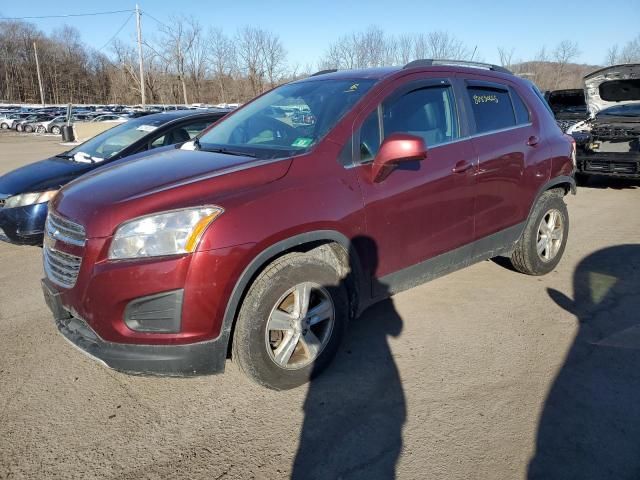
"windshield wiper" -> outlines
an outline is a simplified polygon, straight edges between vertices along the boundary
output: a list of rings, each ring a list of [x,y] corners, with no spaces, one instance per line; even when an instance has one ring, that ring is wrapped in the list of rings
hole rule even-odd
[[[197,147],[200,150],[213,153],[220,153],[229,155],[249,157],[256,158],[255,154],[232,150],[220,147],[218,148],[214,148],[202,149],[198,141]]]
[[[73,155],[69,155],[68,153],[63,153],[55,155],[55,157],[59,158],[70,159],[68,158],[73,158]]]

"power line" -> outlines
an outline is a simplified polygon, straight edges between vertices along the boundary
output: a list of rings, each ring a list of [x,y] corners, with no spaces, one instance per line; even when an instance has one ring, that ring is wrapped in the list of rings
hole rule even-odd
[[[152,16],[148,12],[143,10],[141,13],[145,15],[153,20],[159,24],[167,28],[171,28],[170,26]]]
[[[122,13],[128,13],[133,11],[131,10],[117,10],[119,11],[97,12],[92,13],[72,14],[56,15],[36,16],[14,17],[0,17],[0,20],[17,20],[38,19],[59,18],[78,17],[91,16],[104,15],[108,15]]]
[[[116,32],[103,46],[98,49],[98,51],[102,51],[105,48],[115,39],[128,23],[135,13],[136,12],[132,12],[127,18],[125,21]]]

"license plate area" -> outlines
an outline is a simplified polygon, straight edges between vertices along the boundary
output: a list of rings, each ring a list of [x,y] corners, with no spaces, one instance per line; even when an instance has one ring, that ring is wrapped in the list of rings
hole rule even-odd
[[[71,317],[68,311],[64,309],[60,300],[60,294],[56,292],[48,286],[46,282],[42,280],[42,288],[45,302],[56,320],[66,319]]]

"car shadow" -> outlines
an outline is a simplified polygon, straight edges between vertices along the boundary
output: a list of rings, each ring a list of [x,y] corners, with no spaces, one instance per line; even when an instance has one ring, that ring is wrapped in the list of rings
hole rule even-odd
[[[582,260],[575,270],[573,280],[573,299],[558,291],[549,288],[548,293],[557,304],[578,318],[578,331],[564,363],[548,394],[539,423],[535,454],[529,464],[528,479],[640,479],[640,244],[616,246],[600,250]]]
[[[295,480],[330,479],[395,479],[396,465],[402,449],[402,430],[406,417],[406,403],[401,381],[388,341],[388,337],[396,337],[402,332],[402,320],[396,311],[392,300],[388,299],[375,304],[350,324],[338,354],[328,369],[311,381],[304,405],[304,419],[300,435],[299,447],[293,465],[291,478]],[[367,261],[371,271],[375,272],[377,254],[374,241],[363,236],[353,241],[368,251],[371,257]]]

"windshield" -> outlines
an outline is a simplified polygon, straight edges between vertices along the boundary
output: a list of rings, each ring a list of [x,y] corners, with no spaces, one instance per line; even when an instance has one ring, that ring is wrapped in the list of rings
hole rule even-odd
[[[376,82],[372,80],[355,80],[326,80],[308,81],[281,86],[252,102],[227,119],[222,121],[199,138],[200,149],[212,151],[226,150],[235,154],[242,153],[260,158],[282,158],[302,153],[308,150],[320,141],[369,89]]]
[[[598,115],[614,116],[635,117],[640,117],[640,102],[635,104],[628,104],[615,106],[602,110]]]
[[[83,162],[100,162],[115,156],[124,149],[156,129],[159,126],[169,121],[173,117],[151,119],[147,117],[142,118],[129,121],[103,132],[84,143],[67,152],[65,156],[72,157],[73,160]]]

